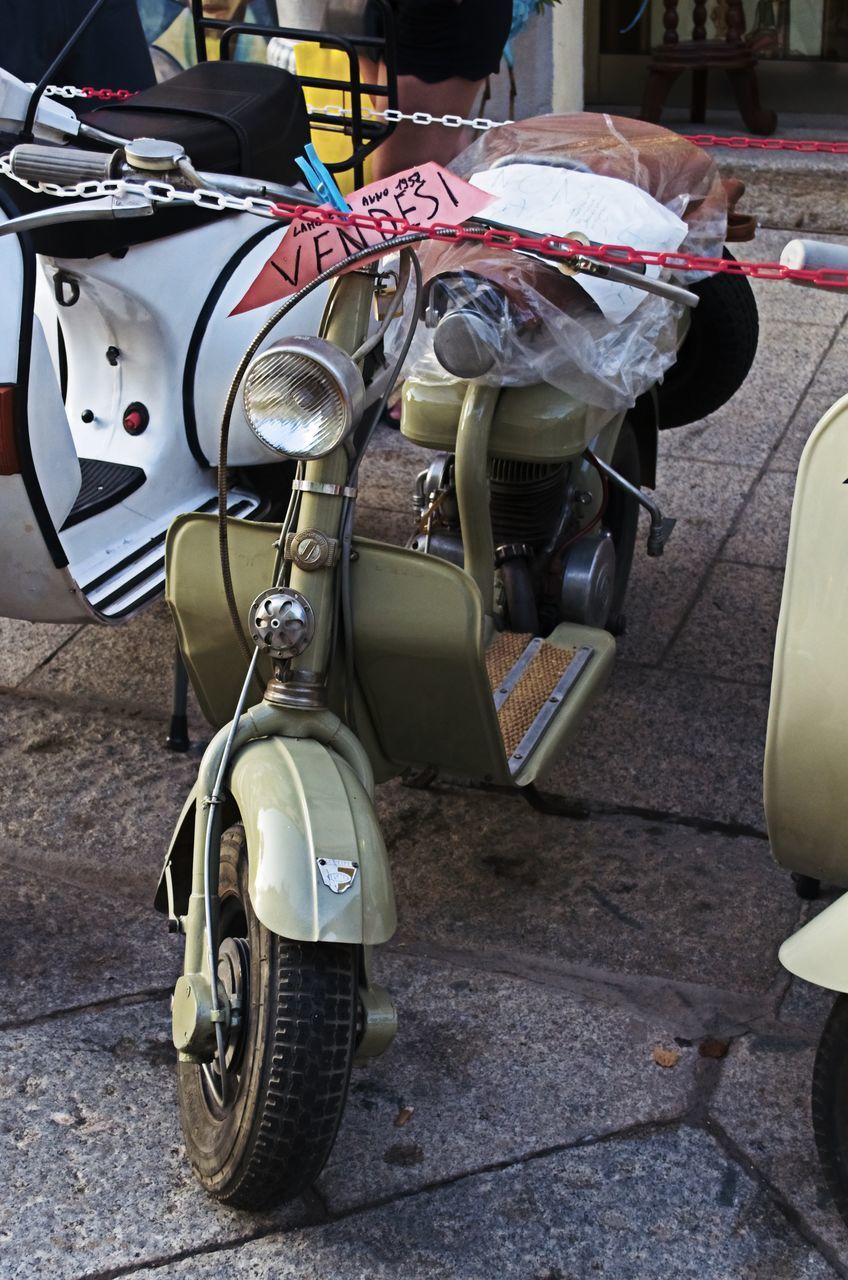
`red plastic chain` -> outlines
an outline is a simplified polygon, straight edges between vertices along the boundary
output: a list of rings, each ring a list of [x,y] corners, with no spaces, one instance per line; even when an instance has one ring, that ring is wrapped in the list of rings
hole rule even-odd
[[[729,137],[704,134],[702,135],[683,135],[692,143],[704,148],[721,147],[739,150],[748,149],[772,151],[785,151],[807,153],[848,154],[848,141],[820,141],[745,137],[747,136]]]
[[[558,236],[526,236],[516,232],[493,229],[479,230],[436,223],[424,228],[400,218],[379,215],[359,214],[278,203],[272,209],[278,216],[293,220],[303,218],[311,222],[374,231],[386,239],[413,233],[422,238],[441,242],[471,243],[508,250],[525,250],[567,263],[569,259],[580,257],[620,266],[643,265],[686,271],[740,275],[756,279],[789,280],[831,289],[848,289],[848,270],[831,268],[813,270],[786,267],[778,263],[758,263],[726,258],[716,258],[671,251],[636,250],[629,246],[609,245],[586,246],[580,241]]]
[[[81,91],[87,98],[91,98],[105,100],[124,100],[136,95],[136,91],[131,91],[123,89],[114,90],[108,89],[98,89],[88,86],[84,86]]]
[[[325,224],[374,230],[387,239],[410,233],[432,240],[474,243],[510,250],[529,250],[565,262],[577,256],[620,266],[636,265],[655,266],[682,272],[722,273],[746,276],[753,279],[788,280],[830,289],[848,289],[848,270],[823,268],[815,270],[790,268],[777,263],[759,263],[670,252],[640,251],[627,246],[606,245],[588,246],[565,237],[533,237],[497,230],[476,231],[471,228],[434,224],[425,229],[398,218],[357,214],[277,203],[273,210],[277,215],[288,219],[305,218]],[[688,136],[688,141],[698,146],[830,154],[848,154],[848,142],[735,137],[704,134]],[[88,86],[81,90],[86,97],[107,100],[134,97],[132,90],[97,89]]]

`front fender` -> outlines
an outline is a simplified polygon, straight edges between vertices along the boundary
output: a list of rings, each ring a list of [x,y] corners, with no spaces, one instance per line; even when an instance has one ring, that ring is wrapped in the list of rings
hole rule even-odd
[[[837,992],[848,993],[848,894],[845,894],[783,943],[778,958],[788,971],[811,983]]]
[[[258,919],[273,932],[290,939],[376,945],[391,938],[396,926],[395,904],[386,851],[370,797],[350,766],[329,748],[313,740],[271,737],[250,742],[237,753],[229,775],[230,804],[225,806],[224,825],[240,820],[245,828],[249,862],[249,892]],[[156,906],[167,911],[167,879],[173,886],[173,911],[177,916],[186,913],[191,881],[193,817],[196,796],[194,791],[182,811],[161,878]],[[318,859],[329,859],[353,866],[353,881],[341,892],[335,892],[323,881]]]

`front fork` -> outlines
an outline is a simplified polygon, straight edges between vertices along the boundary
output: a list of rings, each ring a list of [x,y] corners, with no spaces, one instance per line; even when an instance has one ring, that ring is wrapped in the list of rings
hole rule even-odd
[[[356,737],[325,704],[326,677],[331,660],[337,602],[337,556],[315,568],[295,555],[290,567],[289,587],[305,600],[316,624],[309,644],[301,654],[276,667],[263,702],[243,713],[244,692],[234,721],[220,730],[205,751],[198,776],[192,869],[192,886],[186,914],[178,923],[186,939],[183,976],[177,981],[173,999],[173,1039],[181,1061],[210,1061],[218,1051],[224,1073],[223,1045],[233,1014],[217,974],[218,887],[220,864],[221,815],[227,767],[239,750],[259,738],[310,738],[334,750],[350,767],[371,799],[375,790],[370,760]],[[311,461],[306,465],[296,529],[301,540],[311,532],[338,547],[346,501],[352,497],[345,487],[350,463],[342,446],[325,458]],[[373,274],[357,271],[341,278],[326,309],[321,335],[349,352],[358,347],[366,330],[373,293]],[[395,1010],[387,994],[371,981],[370,947],[362,945],[360,971],[360,1000],[362,1019],[356,1053],[358,1060],[377,1055],[389,1046],[396,1027]]]
[[[215,798],[222,762],[253,741],[275,737],[287,739],[306,738],[328,747],[350,767],[370,799],[374,795],[374,781],[370,761],[358,739],[335,714],[327,709],[289,708],[264,702],[246,711],[235,724],[222,728],[205,751],[198,777],[192,861],[192,880],[186,915],[179,918],[179,928],[186,938],[183,972],[175,987],[173,1002],[173,1039],[181,1061],[211,1061],[225,1036],[233,1014],[220,981],[213,992],[211,974],[217,970],[217,946],[208,944],[207,917],[210,902],[213,939],[217,934],[221,823],[221,803]],[[387,994],[371,980],[370,947],[363,945],[360,969],[360,997],[362,1020],[356,1053],[358,1060],[377,1055],[389,1046],[396,1027],[394,1008]]]

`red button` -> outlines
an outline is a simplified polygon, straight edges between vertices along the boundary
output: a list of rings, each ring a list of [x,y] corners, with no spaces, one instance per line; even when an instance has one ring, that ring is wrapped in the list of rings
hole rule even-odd
[[[137,435],[142,433],[146,428],[148,421],[147,417],[139,409],[132,409],[125,412],[122,420],[125,431],[131,435]]]

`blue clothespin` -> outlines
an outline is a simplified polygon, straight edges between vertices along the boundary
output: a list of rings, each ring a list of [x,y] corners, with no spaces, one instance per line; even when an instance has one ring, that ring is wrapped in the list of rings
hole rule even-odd
[[[295,159],[296,163],[303,173],[307,183],[313,192],[336,209],[342,212],[350,212],[350,207],[347,203],[330,173],[318,156],[313,144],[309,143],[305,148],[305,157]]]

